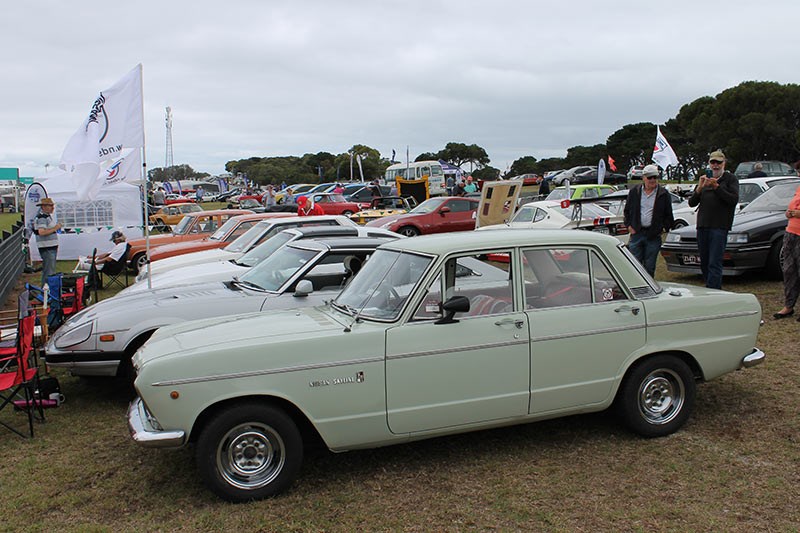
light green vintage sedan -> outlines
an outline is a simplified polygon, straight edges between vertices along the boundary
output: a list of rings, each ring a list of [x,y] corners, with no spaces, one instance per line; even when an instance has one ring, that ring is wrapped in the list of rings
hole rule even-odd
[[[303,458],[304,437],[316,433],[332,451],[383,446],[419,439],[607,409],[614,404],[630,429],[649,438],[678,431],[693,411],[696,384],[763,361],[764,353],[754,347],[762,312],[755,296],[673,284],[657,284],[615,238],[584,230],[509,230],[451,233],[395,241],[381,246],[334,301],[322,307],[217,318],[161,328],[134,356],[139,397],[129,406],[128,425],[134,440],[144,446],[172,447],[195,443],[200,473],[210,489],[226,500],[241,501],[271,496],[285,489],[297,475]]]

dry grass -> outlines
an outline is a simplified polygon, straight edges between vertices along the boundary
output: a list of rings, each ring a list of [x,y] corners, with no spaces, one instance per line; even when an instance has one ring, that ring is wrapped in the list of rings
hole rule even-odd
[[[58,374],[68,402],[48,414],[47,424],[37,426],[37,438],[25,441],[7,432],[0,433],[1,529],[45,531],[261,530],[268,531],[460,531],[464,530],[599,531],[796,531],[800,528],[800,409],[794,395],[800,384],[800,324],[793,320],[775,321],[768,317],[759,337],[759,345],[768,355],[767,364],[699,386],[696,410],[685,429],[664,439],[641,439],[627,432],[608,412],[340,455],[310,451],[300,478],[284,497],[242,505],[224,504],[201,487],[191,451],[141,450],[127,435],[124,411],[132,393],[120,383],[106,380],[85,380]],[[750,278],[726,280],[726,289],[758,293],[766,317],[781,306],[781,284]],[[697,278],[667,274],[660,263],[659,278],[697,284]]]

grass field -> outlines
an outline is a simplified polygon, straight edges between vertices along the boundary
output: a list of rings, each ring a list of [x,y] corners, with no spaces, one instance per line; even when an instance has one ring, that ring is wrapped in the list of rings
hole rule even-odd
[[[766,317],[757,343],[768,356],[766,364],[698,386],[696,411],[682,431],[662,439],[642,439],[625,430],[610,413],[585,415],[491,431],[484,431],[374,450],[334,454],[319,449],[309,452],[299,479],[285,495],[271,500],[238,505],[221,502],[202,487],[191,450],[148,450],[136,446],[126,432],[125,409],[133,394],[125,384],[115,380],[81,379],[58,373],[67,402],[48,412],[47,422],[36,426],[36,439],[26,440],[0,430],[0,531],[174,531],[247,530],[270,531],[462,531],[466,530],[537,531],[800,531],[800,405],[794,396],[800,385],[800,324],[794,320],[773,321],[771,316],[782,304],[782,283],[760,281],[756,276],[724,280],[726,290],[757,293]],[[698,277],[667,273],[660,259],[656,279],[698,284]],[[0,419],[21,423],[23,416],[5,410]],[[60,269],[71,269],[71,263],[60,262]]]

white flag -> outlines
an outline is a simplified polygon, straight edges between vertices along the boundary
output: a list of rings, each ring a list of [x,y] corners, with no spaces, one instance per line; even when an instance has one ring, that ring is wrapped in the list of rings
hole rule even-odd
[[[80,199],[93,199],[108,177],[108,170],[121,158],[127,159],[136,151],[144,146],[143,108],[142,99],[142,65],[139,64],[111,87],[101,92],[94,102],[85,121],[68,142],[61,157],[60,167],[69,173]],[[131,180],[137,180],[141,177],[130,174]]]
[[[600,159],[598,163],[598,174],[597,181],[598,179],[598,184],[603,184],[605,175],[606,173],[606,166],[605,161],[604,159]]]
[[[669,165],[677,166],[679,162],[676,154],[666,139],[660,131],[660,127],[657,127],[657,134],[652,159],[657,165],[663,169],[666,169]]]

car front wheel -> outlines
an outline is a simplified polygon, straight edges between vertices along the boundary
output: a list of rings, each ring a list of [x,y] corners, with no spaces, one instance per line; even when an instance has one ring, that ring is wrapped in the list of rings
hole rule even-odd
[[[668,355],[661,355],[644,360],[630,369],[620,389],[619,406],[622,417],[631,430],[645,437],[656,437],[665,436],[675,432],[685,424],[693,409],[696,391],[694,377],[688,365],[676,356]]]
[[[418,236],[421,233],[415,227],[411,226],[406,226],[399,229],[398,232],[399,233],[408,237]]]
[[[285,412],[275,407],[257,403],[246,403],[234,405],[218,413],[206,426],[199,437],[197,447],[197,461],[201,476],[208,488],[220,497],[230,502],[241,502],[261,499],[273,496],[288,488],[299,472],[303,456],[303,443],[297,426]]]
[[[681,220],[676,220],[673,225],[672,228],[673,229],[679,229],[687,226],[688,225],[685,221]]]

